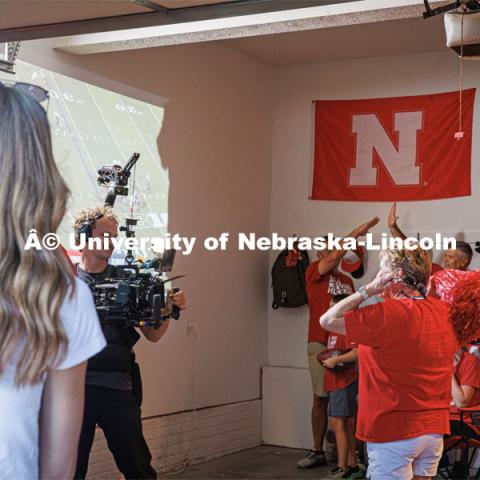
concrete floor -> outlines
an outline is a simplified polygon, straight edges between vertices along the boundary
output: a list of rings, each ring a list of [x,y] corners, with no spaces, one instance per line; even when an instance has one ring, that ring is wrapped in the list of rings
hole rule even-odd
[[[271,446],[261,446],[246,450],[206,462],[195,466],[189,467],[184,471],[175,475],[164,475],[165,478],[188,480],[199,479],[223,480],[234,479],[315,479],[319,480],[327,477],[330,470],[336,466],[334,463],[308,470],[300,470],[296,468],[296,464],[308,451],[302,450]]]
[[[294,449],[264,445],[219,458],[188,468],[182,472],[174,475],[164,474],[161,478],[168,479],[193,480],[198,479],[219,480],[242,479],[271,479],[294,480],[311,479],[322,480],[328,478],[328,474],[337,464],[331,463],[325,466],[307,470],[300,470],[296,468],[296,462],[306,454],[307,450]],[[433,477],[437,480],[442,477]]]

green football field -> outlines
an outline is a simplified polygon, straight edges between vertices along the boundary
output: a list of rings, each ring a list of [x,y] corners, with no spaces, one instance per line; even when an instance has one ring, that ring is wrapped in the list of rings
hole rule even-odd
[[[162,108],[55,73],[18,60],[15,76],[0,71],[0,78],[37,84],[49,91],[48,116],[50,121],[55,159],[72,192],[67,214],[59,231],[62,241],[67,245],[67,236],[72,230],[71,226],[75,214],[83,208],[102,205],[108,190],[97,185],[97,171],[101,166],[116,164],[123,166],[134,152],[140,153],[140,158],[130,178],[129,196],[116,198],[115,211],[122,221],[132,207],[134,218],[138,218],[137,236],[161,237],[167,232],[168,220],[168,172],[162,167],[157,147],[157,137],[161,129],[164,113]]]

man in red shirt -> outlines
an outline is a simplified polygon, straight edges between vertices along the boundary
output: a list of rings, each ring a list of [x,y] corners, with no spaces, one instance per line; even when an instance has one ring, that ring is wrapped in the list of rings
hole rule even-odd
[[[323,447],[327,424],[327,413],[328,397],[323,387],[324,379],[324,369],[317,359],[317,355],[326,348],[328,333],[319,325],[319,318],[330,306],[330,302],[333,295],[342,294],[350,294],[354,292],[352,278],[337,271],[339,263],[348,250],[323,250],[317,251],[317,260],[308,266],[306,273],[306,286],[309,309],[309,324],[307,352],[313,392],[313,404],[311,417],[314,442],[314,447],[308,452],[306,456],[297,463],[297,468],[306,469],[327,464]],[[366,234],[370,228],[377,224],[379,220],[377,217],[353,230],[347,237],[357,238]]]
[[[443,435],[449,432],[449,410],[451,398],[452,358],[458,348],[458,342],[450,320],[448,304],[433,297],[426,297],[426,285],[431,272],[431,260],[420,248],[413,250],[388,250],[380,253],[380,269],[375,279],[352,295],[334,306],[321,317],[321,326],[328,330],[347,335],[348,341],[359,344],[359,408],[356,437],[367,442],[369,461],[369,477],[373,480],[394,479],[430,478],[435,475],[443,448]],[[383,293],[383,301],[359,309],[360,304],[371,296]]]
[[[468,243],[463,241],[457,240],[456,243],[456,249],[449,249],[444,252],[443,259],[443,268],[456,269],[464,271],[468,270],[473,255],[473,251],[471,247]]]

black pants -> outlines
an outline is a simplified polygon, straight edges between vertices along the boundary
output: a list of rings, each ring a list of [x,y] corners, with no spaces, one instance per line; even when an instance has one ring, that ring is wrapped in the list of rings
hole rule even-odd
[[[84,479],[87,473],[89,456],[94,438],[96,425],[103,430],[108,446],[114,457],[117,466],[126,479],[156,479],[157,475],[151,464],[151,455],[143,435],[142,430],[140,407],[136,404],[131,391],[114,389],[103,387],[87,385],[86,390],[84,415],[79,447],[75,479]]]

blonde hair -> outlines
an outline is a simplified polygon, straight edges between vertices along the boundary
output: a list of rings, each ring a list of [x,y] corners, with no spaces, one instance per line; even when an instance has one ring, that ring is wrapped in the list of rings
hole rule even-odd
[[[108,220],[112,220],[116,223],[119,224],[118,217],[114,213],[112,207],[108,206],[104,206],[100,207],[88,208],[82,210],[79,214],[75,217],[73,227],[76,233],[84,223],[89,222],[91,223],[92,229],[96,227],[96,224],[98,217],[104,218]]]
[[[418,246],[413,249],[386,249],[387,263],[393,271],[398,268],[402,269],[404,281],[419,289],[423,293],[425,292],[432,269],[432,262],[427,251],[423,250]]]
[[[2,176],[2,186],[0,190],[0,213],[1,217],[0,238],[0,320],[0,375],[11,362],[15,367],[15,383],[18,387],[41,382],[49,369],[55,366],[65,353],[68,341],[60,317],[60,308],[69,291],[74,294],[74,276],[65,256],[60,250],[34,249],[24,250],[30,229],[35,229],[39,238],[48,233],[55,233],[64,215],[69,190],[58,170],[52,154],[50,129],[45,111],[36,101],[24,94],[0,84],[0,169]]]

